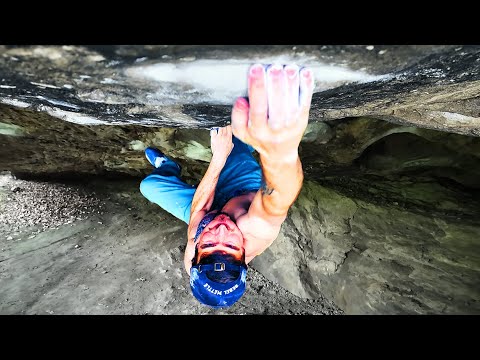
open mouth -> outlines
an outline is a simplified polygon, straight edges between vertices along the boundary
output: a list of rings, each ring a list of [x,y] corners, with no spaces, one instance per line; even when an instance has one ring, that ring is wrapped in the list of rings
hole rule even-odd
[[[208,229],[212,230],[217,229],[220,225],[224,224],[229,231],[231,230],[231,228],[228,222],[228,219],[220,218],[215,220],[218,222],[213,226]]]

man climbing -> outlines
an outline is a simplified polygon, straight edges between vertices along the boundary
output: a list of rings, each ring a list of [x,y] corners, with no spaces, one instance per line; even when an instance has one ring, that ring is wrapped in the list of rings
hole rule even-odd
[[[269,65],[255,64],[250,67],[248,75],[248,101],[244,98],[238,98],[233,106],[230,125],[210,131],[212,159],[204,176],[196,188],[180,180],[180,166],[156,149],[146,148],[146,157],[156,169],[141,182],[140,189],[145,197],[188,224],[188,238],[183,265],[190,276],[190,283],[193,294],[202,303],[215,308],[233,305],[243,294],[246,288],[247,264],[271,245],[277,237],[290,207],[297,198],[303,184],[303,170],[298,154],[298,147],[307,125],[314,82],[311,70],[293,65]],[[254,149],[259,153],[261,167],[251,153]]]

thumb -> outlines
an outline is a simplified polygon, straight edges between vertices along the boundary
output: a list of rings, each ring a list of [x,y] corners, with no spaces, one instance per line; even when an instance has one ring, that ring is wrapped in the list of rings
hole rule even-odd
[[[248,126],[248,122],[249,106],[248,102],[245,98],[241,97],[235,101],[232,111],[231,118],[232,131],[234,136],[243,141],[247,143],[248,131],[247,133]]]

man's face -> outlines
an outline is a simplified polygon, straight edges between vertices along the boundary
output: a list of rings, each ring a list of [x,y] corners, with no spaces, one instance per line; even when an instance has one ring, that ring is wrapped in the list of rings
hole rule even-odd
[[[198,253],[199,259],[211,253],[220,251],[233,256],[240,261],[242,260],[244,249],[244,240],[241,232],[234,221],[232,221],[228,215],[221,213],[210,222],[201,234],[198,240]]]

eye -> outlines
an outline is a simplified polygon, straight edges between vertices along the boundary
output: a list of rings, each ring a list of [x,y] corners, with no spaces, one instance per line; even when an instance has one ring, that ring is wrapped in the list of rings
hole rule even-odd
[[[234,245],[228,244],[226,244],[227,247],[238,251],[239,249],[240,251],[240,248]]]

